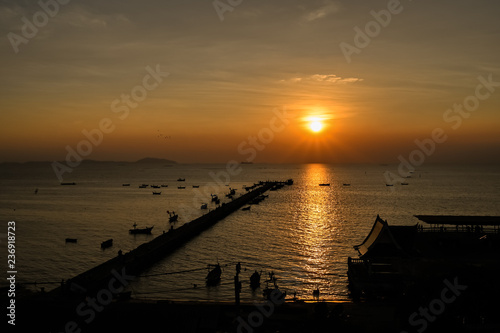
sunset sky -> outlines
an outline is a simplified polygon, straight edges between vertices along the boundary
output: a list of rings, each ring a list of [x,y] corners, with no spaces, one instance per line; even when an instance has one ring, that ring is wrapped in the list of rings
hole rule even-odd
[[[266,162],[397,163],[400,155],[406,158],[417,148],[415,140],[429,143],[436,128],[440,128],[445,141],[434,143],[435,149],[425,158],[430,162],[500,162],[500,2],[487,0],[317,1],[254,0],[186,1],[148,1],[43,0],[45,11],[37,1],[12,1],[0,3],[1,58],[0,75],[0,161],[65,160],[69,149],[86,149],[84,131],[96,134],[85,159],[131,161],[146,157],[168,158],[183,163],[241,161]],[[452,111],[456,103],[463,111]],[[310,122],[317,122],[313,132]]]

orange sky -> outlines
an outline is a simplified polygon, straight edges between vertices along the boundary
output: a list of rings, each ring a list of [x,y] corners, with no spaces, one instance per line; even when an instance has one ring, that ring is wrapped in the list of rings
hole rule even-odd
[[[427,1],[402,1],[388,23],[370,38],[370,42],[347,58],[341,44],[356,46],[356,26],[362,30],[376,18],[372,15],[388,9],[388,2],[304,1],[243,2],[220,16],[211,2],[165,1],[73,2],[63,6],[26,43],[12,44],[12,33],[23,38],[23,17],[32,21],[34,14],[42,10],[38,5],[1,4],[0,8],[2,39],[0,46],[2,65],[0,69],[1,101],[0,161],[64,160],[68,150],[82,148],[89,139],[81,131],[96,133],[104,121],[107,132],[95,137],[86,158],[100,160],[136,160],[146,156],[167,158],[182,162],[225,162],[231,159],[258,162],[364,162],[385,163],[398,162],[398,155],[407,156],[417,148],[415,141],[431,138],[433,129],[441,128],[447,137],[446,142],[437,144],[428,161],[441,162],[499,162],[500,88],[500,43],[500,6],[494,2],[443,1],[438,4]],[[478,103],[471,112],[447,112],[454,104],[473,103],[480,84]],[[306,119],[312,116],[320,118],[324,128],[316,134],[308,128]],[[276,119],[276,112],[286,115],[286,119]]]

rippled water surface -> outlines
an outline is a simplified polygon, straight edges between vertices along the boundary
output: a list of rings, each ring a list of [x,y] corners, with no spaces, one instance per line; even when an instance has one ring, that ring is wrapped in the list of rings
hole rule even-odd
[[[209,201],[210,194],[217,194],[225,201],[230,188],[237,188],[237,195],[244,193],[243,186],[261,181],[294,179],[294,185],[267,192],[269,197],[248,211],[238,211],[229,216],[144,272],[130,287],[135,297],[198,300],[230,301],[234,298],[233,278],[237,261],[242,265],[242,300],[259,299],[263,296],[261,290],[252,293],[247,280],[255,270],[262,271],[264,278],[271,271],[275,273],[280,287],[305,299],[312,299],[312,289],[320,288],[322,298],[330,300],[348,300],[347,279],[347,257],[357,255],[352,247],[363,241],[378,214],[392,224],[416,224],[415,214],[481,215],[500,215],[500,170],[494,166],[424,166],[414,172],[405,187],[396,182],[392,187],[386,186],[385,171],[397,172],[397,166],[367,165],[271,165],[263,164],[243,165],[241,174],[227,177],[224,165],[192,165],[82,164],[64,180],[77,182],[76,186],[61,186],[48,164],[44,165],[0,165],[0,214],[6,233],[8,221],[16,221],[16,239],[18,280],[22,282],[54,282],[70,278],[116,255],[118,250],[126,252],[153,238],[169,228],[167,210],[175,211],[180,215],[177,227],[204,213],[199,206],[206,201],[212,209],[216,206]],[[208,265],[218,262],[224,267],[220,286],[208,288],[203,285]],[[129,235],[128,231],[135,222],[140,226],[154,225],[153,235]],[[157,190],[162,192],[160,196],[152,195],[152,189],[137,188],[141,183],[169,185]],[[99,243],[110,238],[114,239],[114,246],[102,251]],[[79,239],[76,244],[64,243],[67,237]],[[179,177],[186,178],[186,182],[176,182]],[[328,182],[331,186],[318,186]],[[4,236],[1,246],[5,250]],[[121,183],[131,183],[125,188]]]

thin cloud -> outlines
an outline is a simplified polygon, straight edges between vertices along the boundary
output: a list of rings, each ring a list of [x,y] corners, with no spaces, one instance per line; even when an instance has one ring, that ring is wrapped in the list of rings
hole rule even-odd
[[[340,8],[340,5],[336,2],[330,1],[326,0],[328,1],[324,1],[324,5],[321,7],[312,11],[311,11],[305,15],[304,19],[309,22],[319,19],[323,18],[331,14],[338,12]]]
[[[288,79],[284,79],[279,82],[292,83],[311,82],[330,83],[334,84],[335,83],[353,83],[363,81],[363,79],[353,77],[343,78],[334,74],[315,74],[310,76],[302,77],[296,77]]]

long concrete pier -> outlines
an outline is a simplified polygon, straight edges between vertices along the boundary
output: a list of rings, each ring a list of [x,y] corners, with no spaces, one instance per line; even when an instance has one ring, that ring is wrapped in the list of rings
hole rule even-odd
[[[283,182],[261,182],[261,185],[257,187],[245,194],[229,202],[223,204],[216,209],[209,212],[176,229],[171,230],[161,235],[129,252],[113,258],[95,267],[68,280],[64,285],[49,292],[54,295],[71,294],[71,291],[76,292],[85,290],[88,293],[103,287],[116,275],[125,273],[128,275],[133,276],[138,274],[178,248],[205,230],[251,201],[277,185],[284,184]]]

